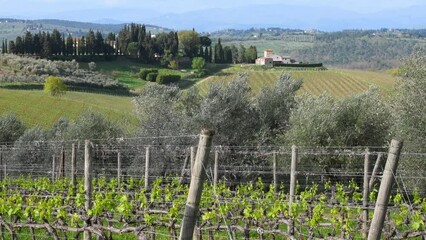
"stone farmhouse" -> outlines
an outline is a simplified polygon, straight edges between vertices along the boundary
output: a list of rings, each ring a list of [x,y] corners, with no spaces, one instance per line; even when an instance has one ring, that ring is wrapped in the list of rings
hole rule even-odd
[[[282,56],[274,54],[273,55],[273,51],[270,49],[266,49],[264,52],[264,56],[262,57],[257,58],[255,63],[258,65],[263,65],[268,67],[272,67],[276,65],[289,64],[300,64],[289,56]]]

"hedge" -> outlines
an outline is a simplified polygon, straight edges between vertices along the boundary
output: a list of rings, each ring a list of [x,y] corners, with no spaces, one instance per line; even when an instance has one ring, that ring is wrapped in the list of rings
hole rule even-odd
[[[151,72],[147,74],[146,79],[147,81],[154,82],[156,81],[158,73],[156,72]]]
[[[177,83],[181,78],[181,76],[180,75],[166,74],[159,74],[156,79],[156,82],[159,84],[164,84]]]
[[[158,70],[156,69],[141,69],[139,73],[139,77],[144,80],[149,80],[147,79],[148,75],[148,74],[153,73],[154,73],[158,74]],[[154,80],[155,82],[155,79]]]

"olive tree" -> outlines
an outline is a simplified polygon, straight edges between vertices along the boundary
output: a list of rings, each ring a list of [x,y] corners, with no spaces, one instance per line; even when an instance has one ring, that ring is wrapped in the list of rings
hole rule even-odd
[[[398,72],[400,77],[397,87],[397,95],[394,102],[394,106],[397,122],[395,125],[395,131],[404,141],[404,150],[412,152],[424,152],[426,149],[426,63],[426,49],[417,49],[409,58],[405,59],[404,64],[400,67]],[[406,186],[410,190],[416,189],[421,190],[422,195],[426,195],[424,191],[426,184],[424,179],[426,164],[423,157],[406,155],[401,161],[400,166],[403,178],[409,175],[405,182]]]
[[[377,88],[371,88],[366,92],[341,100],[336,100],[328,95],[314,96],[304,96],[299,99],[297,108],[293,109],[289,122],[289,130],[280,137],[282,143],[289,145],[295,144],[301,146],[321,147],[348,146],[352,147],[357,146],[364,148],[364,146],[384,146],[389,139],[389,134],[391,126],[390,117],[390,110],[387,104],[383,101]],[[327,172],[331,167],[346,168],[353,168],[355,163],[353,158],[347,158],[333,155],[324,157],[320,156],[316,156],[304,159],[309,163],[304,164],[316,168],[321,168]]]
[[[14,164],[17,164],[21,166],[21,170],[30,171],[26,173],[30,174],[36,170],[44,170],[48,166],[50,166],[52,153],[48,140],[49,140],[47,135],[45,131],[38,126],[26,130],[22,136],[15,142],[14,146],[13,157],[12,157]]]
[[[178,146],[193,145],[196,138],[186,136],[193,133],[189,115],[193,115],[192,105],[197,106],[195,98],[191,98],[192,94],[187,94],[182,91],[176,86],[161,85],[153,83],[148,83],[141,95],[134,98],[133,101],[136,107],[136,113],[139,119],[139,126],[137,136],[141,138],[138,141],[138,145],[152,145],[151,153],[152,165],[150,171],[154,174],[163,176],[173,168],[173,164],[181,165],[182,158],[181,157],[185,149]],[[143,148],[136,153],[137,157],[135,158],[132,166],[135,171],[141,168],[144,159]]]
[[[23,122],[19,119],[17,117],[15,114],[8,114],[4,116],[0,116],[0,143],[11,143],[15,141],[25,132],[26,128]]]
[[[277,81],[276,84],[270,87],[266,87],[262,88],[259,94],[254,98],[254,106],[258,116],[259,131],[257,135],[257,142],[261,144],[271,144],[278,134],[282,134],[288,127],[291,110],[296,107],[296,92],[302,87],[302,80],[293,80],[289,74],[282,74]]]
[[[253,102],[252,98],[249,94],[250,90],[248,83],[246,74],[240,74],[228,84],[211,84],[206,95],[203,98],[200,105],[200,112],[196,115],[196,120],[199,126],[214,129],[216,133],[214,138],[214,142],[219,145],[223,145],[227,146],[234,145],[240,145],[253,141],[255,134],[258,128],[257,117],[257,113],[252,103]]]
[[[426,49],[418,49],[413,53],[411,57],[405,60],[404,64],[400,67],[399,71],[401,79],[399,80],[397,88],[397,96],[395,100],[395,104],[396,116],[398,120],[396,127],[396,131],[405,139],[405,147],[411,150],[420,151],[424,151],[426,148],[425,141],[426,143],[426,93]]]

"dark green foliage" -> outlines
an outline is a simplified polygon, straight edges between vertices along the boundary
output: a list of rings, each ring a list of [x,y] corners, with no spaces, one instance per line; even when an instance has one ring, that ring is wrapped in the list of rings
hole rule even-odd
[[[197,56],[198,50],[199,52],[200,39],[197,32],[193,31],[186,30],[184,31],[179,31],[178,34],[179,43],[179,47],[185,56],[192,58],[192,57]]]
[[[328,65],[337,65],[351,68],[370,69],[379,69],[390,68],[398,66],[402,57],[409,56],[414,49],[421,43],[413,39],[406,39],[391,37],[383,37],[379,36],[375,37],[371,35],[364,35],[362,32],[346,33],[339,32],[320,35],[311,48],[300,49],[292,54],[295,58],[303,61],[307,60],[311,62],[322,62]]]
[[[152,82],[156,82],[157,78],[158,74],[159,76],[158,72],[151,72],[147,74],[146,79],[148,81]]]
[[[220,38],[219,38],[217,43],[214,48],[214,62],[217,63],[223,63],[224,61],[224,54],[223,47],[222,47]]]
[[[144,79],[142,80],[147,80],[147,75],[150,73],[158,73],[158,70],[156,69],[140,69],[139,74],[139,78]]]
[[[247,63],[254,63],[257,58],[257,50],[255,46],[250,46],[249,48],[245,50],[245,59]]]
[[[202,57],[195,57],[197,58],[193,58],[192,63],[192,70],[193,68],[196,72],[196,73],[200,74],[202,73],[205,66],[205,59]]]
[[[181,76],[180,75],[166,74],[158,74],[158,76],[156,76],[156,82],[159,84],[166,84],[177,83],[181,78]]]
[[[232,53],[231,47],[227,46],[226,45],[223,49],[224,54],[223,57],[224,57],[223,59],[223,63],[232,63],[233,58]]]

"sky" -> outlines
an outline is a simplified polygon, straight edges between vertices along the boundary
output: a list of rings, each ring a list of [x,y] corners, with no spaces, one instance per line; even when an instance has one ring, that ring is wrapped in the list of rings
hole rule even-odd
[[[299,5],[314,6],[319,5],[336,7],[361,13],[370,13],[393,9],[398,9],[418,5],[426,5],[426,0],[320,0],[299,0],[295,1],[285,0],[264,0],[260,1],[248,0],[158,0],[60,0],[17,0],[13,1],[7,0],[0,0],[0,17],[21,16],[31,19],[36,18],[49,18],[49,14],[64,12],[72,10],[75,11],[108,8],[155,9],[155,11],[162,13],[180,13],[210,8],[229,8],[239,6],[258,4],[271,4],[282,3]]]

